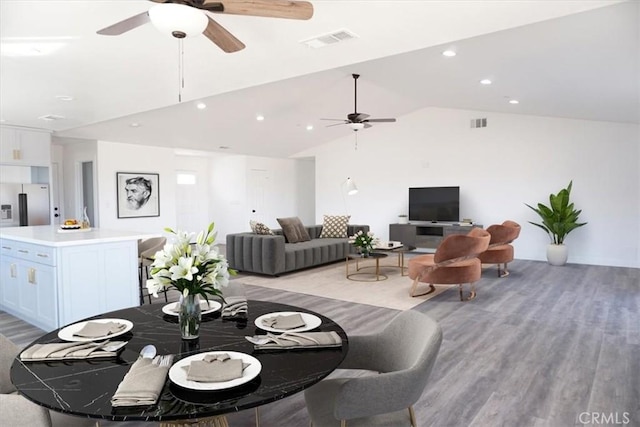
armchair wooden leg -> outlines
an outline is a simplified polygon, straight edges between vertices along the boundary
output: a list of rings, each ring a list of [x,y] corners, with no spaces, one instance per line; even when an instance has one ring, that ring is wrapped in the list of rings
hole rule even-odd
[[[474,283],[470,283],[470,291],[469,295],[465,298],[464,296],[463,289],[463,284],[459,284],[459,288],[460,300],[463,301],[469,301],[475,298],[476,296],[475,285]]]
[[[500,264],[498,264],[498,271],[499,277],[505,277],[509,275],[510,274],[508,270],[507,269],[507,263],[504,263],[504,267],[501,272],[500,268]]]
[[[415,413],[413,407],[414,406],[409,406],[408,409],[410,418],[410,422],[412,427],[417,427],[417,423]]]
[[[436,290],[434,285],[432,284],[427,284],[429,285],[429,289],[425,292],[417,294],[416,293],[416,289],[418,285],[419,281],[417,277],[413,282],[410,292],[410,296],[414,297],[426,295],[431,293],[435,291]]]

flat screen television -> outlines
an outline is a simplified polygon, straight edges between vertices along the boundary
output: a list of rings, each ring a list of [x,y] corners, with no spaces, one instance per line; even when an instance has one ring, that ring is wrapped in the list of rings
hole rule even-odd
[[[451,186],[449,187],[415,187],[409,188],[409,220],[416,221],[447,222],[457,222],[460,220],[459,213],[459,186]]]

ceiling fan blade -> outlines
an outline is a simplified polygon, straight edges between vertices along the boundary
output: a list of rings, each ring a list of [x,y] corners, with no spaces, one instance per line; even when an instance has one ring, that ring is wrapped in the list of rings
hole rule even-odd
[[[363,121],[365,122],[396,122],[396,119],[394,118],[383,118],[381,119],[369,119]]]
[[[204,0],[201,6],[196,5],[191,1],[187,2],[193,6],[214,12],[221,12],[227,14],[256,16],[292,19],[307,20],[313,16],[313,7],[311,3],[307,1],[266,0],[265,0]],[[218,8],[222,5],[222,11]]]
[[[343,119],[340,119],[326,118],[321,118],[320,120],[336,121],[347,122]]]
[[[367,128],[374,127],[370,124],[365,122],[364,124],[364,128]]]
[[[225,52],[230,53],[239,51],[245,48],[245,45],[228,31],[210,17],[208,17],[208,24],[203,34]]]
[[[344,123],[339,123],[328,125],[325,127],[330,127],[342,125],[347,124],[349,123],[345,121],[342,122]]]
[[[109,26],[97,31],[97,34],[104,35],[113,35],[111,36],[119,35],[143,25],[150,22],[148,12],[145,12],[138,14],[119,22]]]

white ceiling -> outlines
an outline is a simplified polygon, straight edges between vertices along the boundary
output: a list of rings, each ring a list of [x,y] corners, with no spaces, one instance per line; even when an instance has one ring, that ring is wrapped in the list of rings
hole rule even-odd
[[[96,35],[97,30],[144,11],[155,4],[149,1],[65,1],[1,0],[0,113],[4,124],[49,129],[61,138],[81,138],[216,151],[222,146],[230,146],[229,152],[266,156],[286,157],[353,132],[346,126],[330,126],[319,118],[345,118],[353,109],[353,73],[362,74],[358,82],[358,110],[376,117],[398,117],[428,106],[635,123],[640,123],[640,38],[639,33],[640,7],[637,1],[594,0],[394,1],[313,1],[314,15],[310,21],[299,21],[243,16],[215,15],[215,19],[248,46],[244,50],[227,55],[203,36],[184,40],[184,86],[181,104],[178,100],[178,42],[148,24],[117,37]],[[47,56],[7,57],[7,44],[32,42],[65,43],[59,50]],[[345,28],[359,37],[315,50],[299,41]],[[47,114],[65,117],[54,122],[37,119]],[[459,55],[446,59],[440,53],[450,47]],[[484,87],[477,81],[490,77],[495,83]],[[197,100],[209,105],[204,111],[194,108]],[[361,132],[375,132],[378,126],[395,126],[384,122]],[[62,94],[75,98],[67,103],[56,98]],[[519,99],[520,105],[508,104],[510,98]],[[258,114],[264,114],[265,121],[255,121]]]

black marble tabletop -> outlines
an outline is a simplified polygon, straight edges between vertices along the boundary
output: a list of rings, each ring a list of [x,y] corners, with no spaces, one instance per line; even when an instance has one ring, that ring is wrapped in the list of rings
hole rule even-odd
[[[270,302],[249,300],[249,316],[245,321],[221,320],[219,312],[204,315],[199,339],[192,341],[181,340],[176,316],[165,315],[161,310],[162,305],[155,304],[115,311],[91,318],[118,318],[130,320],[134,325],[132,330],[114,339],[129,341],[117,358],[59,362],[21,362],[18,358],[12,363],[11,380],[22,395],[34,402],[55,411],[86,417],[119,421],[135,420],[154,421],[190,419],[218,415],[259,406],[294,394],[314,384],[332,372],[343,360],[348,350],[348,341],[344,330],[330,319],[318,313],[288,305]],[[138,358],[141,348],[148,343],[156,346],[158,355],[175,354],[175,361],[205,351],[235,351],[250,354],[261,362],[262,370],[255,379],[237,387],[220,391],[195,391],[182,388],[167,380],[158,403],[154,406],[136,407],[112,407],[110,399],[132,364]],[[245,340],[244,336],[266,333],[255,326],[254,320],[261,315],[280,311],[295,311],[311,313],[321,318],[323,324],[313,331],[336,331],[344,341],[341,348],[290,350],[284,351],[254,351],[253,345]],[[34,343],[61,342],[55,330],[38,339]]]

